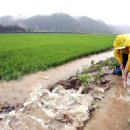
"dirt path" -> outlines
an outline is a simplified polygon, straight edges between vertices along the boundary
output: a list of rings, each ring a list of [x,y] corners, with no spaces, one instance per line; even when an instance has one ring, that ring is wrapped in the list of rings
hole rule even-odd
[[[99,54],[93,55],[88,57],[79,59],[68,63],[57,67],[56,68],[52,68],[46,71],[37,72],[37,73],[25,76],[21,79],[14,81],[5,82],[3,81],[0,82],[0,103],[9,102],[14,104],[18,102],[21,103],[25,102],[28,98],[28,94],[36,87],[40,85],[43,87],[41,88],[48,88],[49,85],[52,85],[57,82],[61,80],[66,79],[76,74],[77,70],[81,71],[84,65],[85,66],[90,66],[92,59],[95,63],[101,60],[105,60],[105,59],[113,56],[113,52],[111,51],[108,52],[106,52]]]

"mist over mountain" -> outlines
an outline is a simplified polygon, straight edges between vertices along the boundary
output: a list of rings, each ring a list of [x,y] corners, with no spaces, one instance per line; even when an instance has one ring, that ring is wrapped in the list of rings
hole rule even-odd
[[[84,16],[76,18],[71,16],[67,14],[59,13],[54,13],[56,14],[48,15],[37,15],[29,18],[23,19],[16,19],[11,16],[8,16],[0,17],[0,24],[6,26],[11,25],[15,25],[28,29],[32,30],[36,32],[64,32],[81,33],[104,33],[108,34],[115,33],[130,33],[130,26],[126,25],[109,25],[104,22],[100,20],[96,20],[86,16]]]

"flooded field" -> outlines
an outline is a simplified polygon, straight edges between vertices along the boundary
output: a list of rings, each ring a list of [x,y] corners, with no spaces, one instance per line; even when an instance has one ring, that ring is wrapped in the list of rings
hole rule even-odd
[[[20,81],[2,82],[0,90],[1,95],[0,113],[0,129],[3,130],[57,130],[130,130],[130,90],[129,86],[130,82],[128,78],[127,92],[124,90],[122,81],[120,76],[116,76],[112,74],[112,70],[108,66],[104,67],[96,66],[99,70],[93,71],[88,75],[83,74],[76,77],[72,77],[68,79],[64,78],[71,75],[70,71],[66,75],[60,75],[55,77],[49,78],[53,75],[44,75],[39,71],[40,76],[36,78],[35,75],[31,75],[31,80],[29,81],[29,77],[25,77],[20,85]],[[86,80],[88,77],[92,77],[90,81]],[[50,70],[51,74],[57,70]],[[58,72],[62,72],[62,68],[60,68]],[[92,60],[90,60],[89,63],[90,65]],[[102,71],[104,73],[98,73]],[[48,90],[47,85],[49,88]],[[36,79],[39,78],[39,80]]]

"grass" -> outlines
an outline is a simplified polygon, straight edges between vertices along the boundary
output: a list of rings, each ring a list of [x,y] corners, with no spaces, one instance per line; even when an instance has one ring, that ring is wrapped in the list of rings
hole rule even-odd
[[[36,72],[40,70],[45,70],[53,66],[56,66],[67,62],[74,59],[101,52],[109,49],[112,48],[112,44],[114,39],[115,39],[115,35],[108,35],[86,34],[0,34],[0,79],[5,80],[17,79],[18,78],[23,75]]]

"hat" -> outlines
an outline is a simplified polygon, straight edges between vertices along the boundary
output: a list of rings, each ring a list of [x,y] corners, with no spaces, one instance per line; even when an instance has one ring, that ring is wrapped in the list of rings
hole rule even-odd
[[[115,40],[113,45],[115,48],[116,49],[123,49],[127,46],[126,43],[126,37],[123,35],[118,35]]]
[[[124,49],[126,47],[124,46],[120,47],[115,47],[115,49]]]

